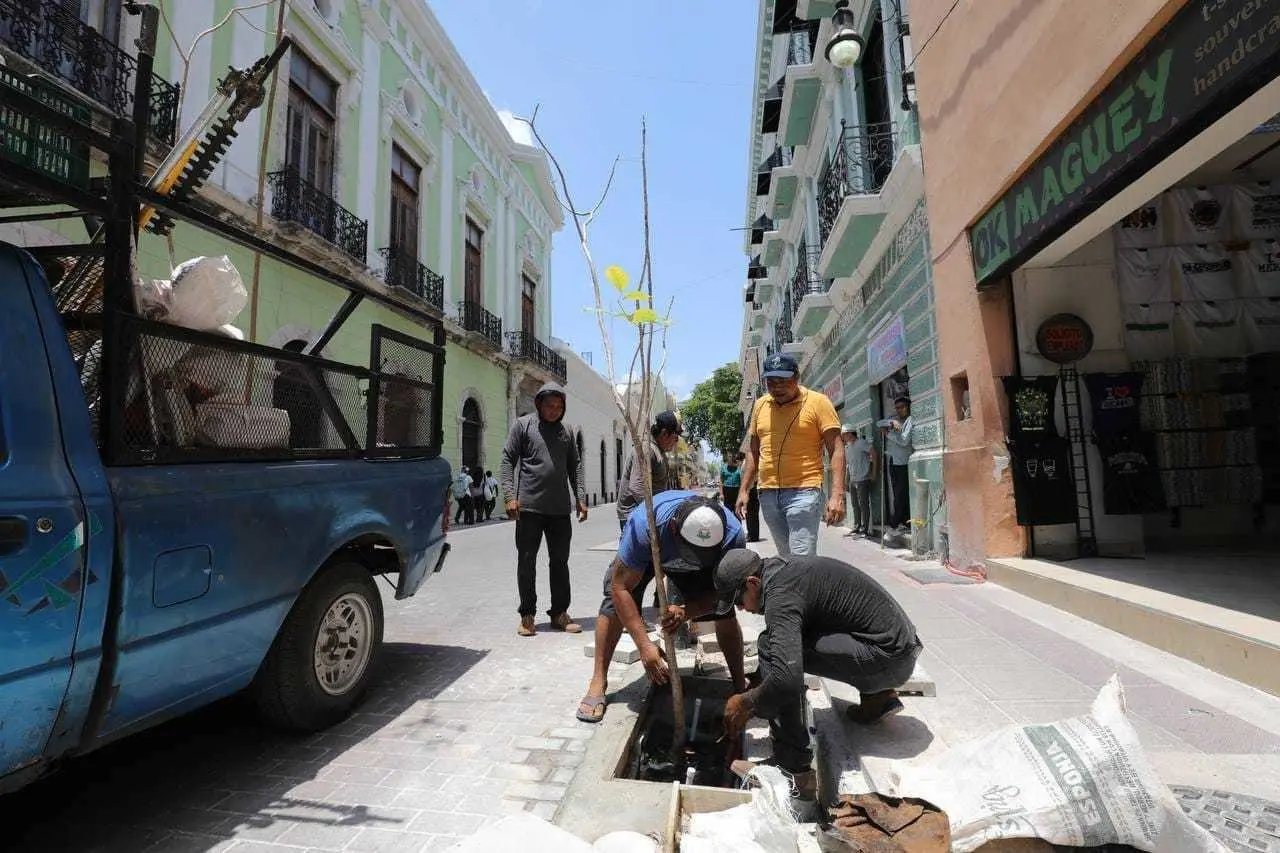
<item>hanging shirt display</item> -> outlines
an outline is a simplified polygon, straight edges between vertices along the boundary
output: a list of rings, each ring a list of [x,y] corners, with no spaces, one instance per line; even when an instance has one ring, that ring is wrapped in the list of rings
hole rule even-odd
[[[1169,302],[1174,300],[1170,267],[1172,252],[1168,247],[1147,249],[1126,249],[1117,251],[1116,275],[1122,303],[1147,304],[1157,302]]]
[[[1173,322],[1176,309],[1172,302],[1158,302],[1149,304],[1126,304],[1122,305],[1124,324],[1124,338],[1127,351],[1132,361],[1157,361],[1174,356]]]
[[[1253,241],[1245,252],[1235,254],[1238,261],[1235,265],[1237,291],[1240,296],[1248,298],[1269,297],[1280,297],[1280,241],[1273,240]]]
[[[1163,510],[1166,505],[1163,486],[1155,461],[1154,445],[1150,437],[1139,431],[1097,437],[1097,446],[1103,465],[1103,494],[1104,512],[1109,515],[1143,514]]]
[[[1240,313],[1243,323],[1248,347],[1250,354],[1280,352],[1280,297],[1267,299],[1246,299],[1240,301]],[[1280,386],[1280,375],[1274,379]]]
[[[1185,300],[1209,301],[1234,299],[1237,295],[1234,282],[1232,253],[1228,253],[1219,245],[1204,246],[1190,245],[1174,247],[1173,252],[1173,268],[1177,271],[1182,285],[1180,299]]]
[[[1263,183],[1231,185],[1232,238],[1248,240],[1280,239],[1280,183],[1267,182]]]
[[[1230,219],[1227,211],[1233,200],[1233,194],[1228,186],[1208,187],[1178,187],[1168,191],[1170,242],[1177,245],[1215,243],[1230,239]]]
[[[1117,224],[1115,236],[1117,246],[1123,248],[1147,248],[1165,244],[1163,232],[1162,196],[1157,198],[1137,208]]]
[[[1192,354],[1197,357],[1210,358],[1222,358],[1241,357],[1246,354],[1247,343],[1240,317],[1240,300],[1226,300],[1215,302],[1186,301],[1180,304],[1180,317],[1189,336]]]
[[[1018,524],[1025,526],[1075,523],[1077,519],[1076,494],[1070,470],[1069,441],[1059,437],[1010,440],[1009,445]]]
[[[1055,393],[1058,377],[1052,375],[1035,377],[1003,377],[1003,382],[1010,405],[1010,433],[1013,438],[1056,437],[1055,412]]]
[[[1101,436],[1140,430],[1140,402],[1144,376],[1140,373],[1096,373],[1083,375],[1083,380],[1089,393],[1092,405],[1092,425],[1094,435]]]

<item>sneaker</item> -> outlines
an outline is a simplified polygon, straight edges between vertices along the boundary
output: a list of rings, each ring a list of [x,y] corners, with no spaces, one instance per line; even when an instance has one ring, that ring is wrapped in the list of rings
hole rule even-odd
[[[536,635],[535,621],[533,616],[522,616],[518,631],[519,636],[526,637],[532,637]]]
[[[553,628],[567,633],[574,634],[581,633],[581,626],[577,623],[572,621],[567,613],[561,613],[552,617],[551,622]]]

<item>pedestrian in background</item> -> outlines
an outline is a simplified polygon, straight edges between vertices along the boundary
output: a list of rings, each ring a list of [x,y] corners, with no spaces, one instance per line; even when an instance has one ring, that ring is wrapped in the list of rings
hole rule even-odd
[[[839,440],[841,425],[829,397],[799,384],[797,361],[785,353],[776,353],[765,359],[763,373],[768,393],[754,404],[748,431],[750,449],[743,472],[743,487],[759,482],[761,508],[779,555],[816,556],[820,522],[839,524],[845,516],[845,477],[844,446]],[[824,504],[824,448],[831,458],[832,489]],[[739,519],[746,516],[747,502],[740,490],[736,510]]]
[[[891,508],[887,521],[890,528],[902,531],[909,531],[910,510],[908,469],[911,455],[914,449],[912,440],[913,422],[911,415],[911,400],[901,396],[895,402],[896,418],[890,419],[882,425],[890,486]]]
[[[724,462],[720,468],[720,488],[722,505],[728,508],[736,507],[742,476],[742,472],[740,466],[739,455],[735,450],[724,453]]]
[[[491,470],[485,470],[484,480],[485,520],[491,520],[493,512],[496,506],[496,502],[499,484],[497,480],[493,475]]]
[[[842,428],[842,440],[845,445],[845,453],[848,472],[847,481],[853,506],[853,522],[852,533],[856,535],[869,535],[871,522],[870,507],[870,497],[877,470],[878,455],[872,444],[864,435],[860,435],[852,424],[845,424]]]
[[[676,466],[669,455],[677,445],[683,430],[676,414],[671,411],[664,411],[655,416],[648,439],[644,440],[645,452],[649,462],[653,496],[678,487]],[[621,530],[625,530],[627,520],[631,512],[644,502],[643,468],[636,464],[637,457],[633,456],[628,460],[620,485],[616,509]]]
[[[453,521],[456,526],[465,515],[467,525],[473,523],[473,515],[474,509],[471,501],[470,492],[473,479],[469,476],[467,466],[460,466],[459,471],[452,484],[452,494],[457,503],[457,509]]]
[[[588,520],[583,466],[572,430],[563,423],[567,401],[563,388],[554,382],[543,385],[534,397],[535,412],[519,417],[512,425],[503,451],[500,475],[508,516],[516,521],[517,579],[519,594],[520,636],[529,637],[536,635],[534,615],[537,607],[536,558],[544,535],[547,542],[551,596],[550,620],[554,629],[576,634],[582,630],[568,615],[571,596],[568,561],[572,532],[570,491],[576,503],[579,523]]]
[[[476,466],[469,491],[471,500],[472,510],[468,523],[478,523],[484,520],[485,506],[485,484],[479,468]]]

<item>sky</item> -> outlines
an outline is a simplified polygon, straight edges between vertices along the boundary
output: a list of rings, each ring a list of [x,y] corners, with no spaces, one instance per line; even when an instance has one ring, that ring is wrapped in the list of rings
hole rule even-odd
[[[643,253],[640,153],[641,119],[648,122],[648,155],[655,305],[661,312],[673,297],[664,382],[681,398],[720,365],[738,360],[747,257],[743,249],[745,220],[756,18],[755,5],[744,0],[429,0],[430,7],[496,109],[527,117],[539,105],[537,128],[566,171],[576,204],[585,209],[598,201],[615,158],[622,157],[613,185],[590,231],[591,250],[600,269],[617,263],[638,279]],[[552,331],[605,373],[603,352],[589,278],[571,221],[554,239],[552,270]],[[626,379],[626,365],[619,365],[616,378]],[[617,345],[629,356],[634,343]],[[617,322],[616,334],[625,334],[625,323]]]

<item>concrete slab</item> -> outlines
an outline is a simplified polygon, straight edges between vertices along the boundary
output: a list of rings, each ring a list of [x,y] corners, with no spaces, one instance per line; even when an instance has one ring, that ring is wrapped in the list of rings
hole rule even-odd
[[[594,552],[616,552],[620,541],[615,539],[607,542],[602,543],[590,547],[586,550]]]

